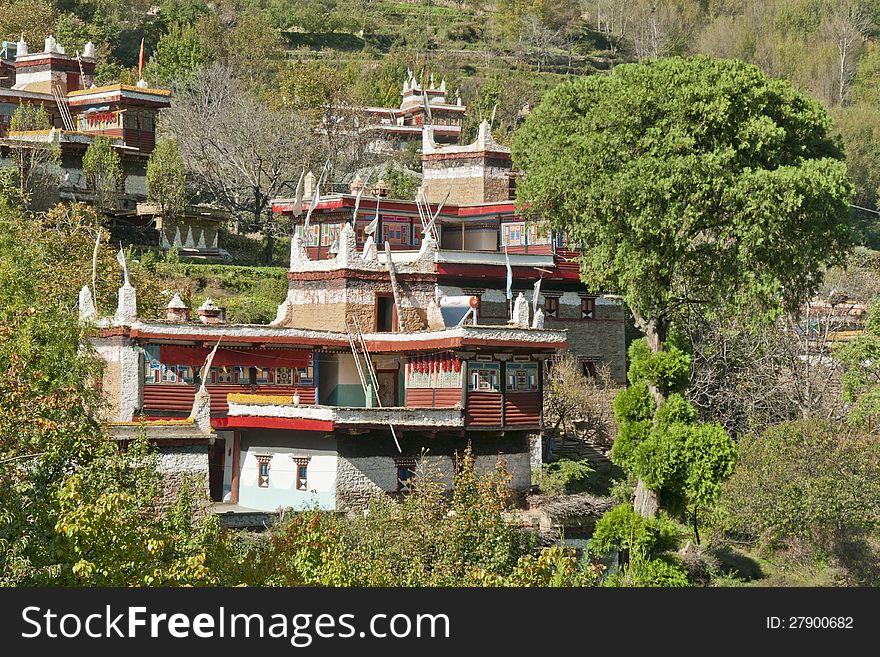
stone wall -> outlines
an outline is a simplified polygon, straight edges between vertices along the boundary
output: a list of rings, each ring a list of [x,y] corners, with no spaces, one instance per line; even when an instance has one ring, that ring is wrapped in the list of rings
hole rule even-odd
[[[102,377],[101,388],[107,403],[103,416],[107,421],[124,422],[131,421],[136,410],[142,407],[143,376],[141,370],[141,359],[140,348],[132,343],[127,337],[120,336],[93,339],[93,344],[104,366]]]
[[[208,455],[208,448],[204,445],[182,447],[160,447],[158,451],[158,459],[157,470],[163,479],[163,495],[159,505],[166,508],[172,506],[177,500],[180,492],[186,481],[190,481],[194,498],[197,502],[196,509],[205,509],[208,505],[209,476]]]
[[[470,443],[475,460],[475,472],[479,475],[487,475],[495,471],[500,459],[511,477],[510,490],[515,504],[523,503],[531,485],[531,471],[528,435],[518,435],[501,438],[476,436],[468,438],[436,438],[427,443],[412,436],[399,437],[404,455],[418,459],[417,475],[435,478],[451,492],[454,478],[454,454],[463,452]],[[339,438],[339,456],[337,462],[336,493],[337,511],[358,512],[366,508],[373,497],[397,492],[397,470],[395,458],[400,456],[389,435],[387,439],[372,437]],[[422,456],[422,447],[429,451]]]
[[[509,161],[485,159],[481,155],[473,158],[463,158],[431,161],[427,160],[423,162],[423,188],[430,202],[438,203],[448,196],[447,202],[456,205],[470,205],[488,202],[509,200]]]
[[[321,277],[314,280],[292,280],[287,299],[292,306],[284,325],[291,328],[318,330],[345,331],[347,318],[353,324],[356,319],[364,333],[373,332],[376,326],[376,313],[377,297],[394,295],[389,277],[380,275],[366,279],[335,277]],[[401,303],[398,313],[405,331],[423,330],[427,325],[427,305],[434,295],[434,282],[426,279],[409,279],[404,276],[397,276]],[[320,312],[315,311],[320,305]]]

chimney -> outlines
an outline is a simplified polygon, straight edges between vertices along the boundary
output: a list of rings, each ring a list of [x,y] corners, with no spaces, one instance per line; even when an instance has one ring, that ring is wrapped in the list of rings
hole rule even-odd
[[[211,298],[208,298],[197,310],[200,321],[205,324],[226,324],[226,308],[216,306]]]
[[[175,293],[175,295],[166,307],[166,320],[174,322],[188,322],[190,319],[190,310],[182,300],[179,294]]]

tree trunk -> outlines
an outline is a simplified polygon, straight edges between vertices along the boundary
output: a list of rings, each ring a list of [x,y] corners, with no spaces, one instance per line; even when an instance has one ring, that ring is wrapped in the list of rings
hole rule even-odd
[[[645,518],[654,518],[658,516],[659,512],[659,500],[657,492],[649,489],[646,485],[643,480],[639,479],[635,491],[633,503],[634,510],[641,516]]]
[[[636,325],[644,334],[649,347],[654,354],[663,351],[669,325],[666,319],[656,317],[647,319],[633,311],[634,320]],[[635,511],[644,518],[653,518],[659,515],[659,498],[657,492],[648,488],[640,478],[635,489],[633,504]],[[656,409],[665,401],[665,396],[662,390],[653,386],[648,387],[654,399]]]

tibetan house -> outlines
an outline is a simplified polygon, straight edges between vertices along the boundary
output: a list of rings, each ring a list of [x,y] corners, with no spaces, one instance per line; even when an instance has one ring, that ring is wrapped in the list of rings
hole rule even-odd
[[[303,219],[293,199],[277,199],[273,204],[274,212],[291,217],[308,258],[318,261],[333,257],[340,232],[345,223],[353,226],[357,251],[364,250],[370,227],[375,223],[374,239],[378,245],[389,244],[395,262],[405,263],[416,257],[423,244],[423,216],[437,215],[433,232],[437,246],[432,271],[438,296],[478,298],[480,325],[505,325],[511,314],[511,303],[507,294],[507,262],[512,270],[512,298],[521,292],[543,312],[545,327],[568,330],[568,347],[581,361],[585,373],[594,375],[601,362],[607,365],[614,381],[625,383],[626,369],[624,331],[625,310],[618,300],[587,288],[580,280],[577,247],[569,243],[565,233],[553,232],[545,222],[527,222],[517,214],[513,200],[516,176],[511,170],[510,150],[494,142],[487,123],[482,123],[476,142],[462,146],[437,144],[433,138],[434,128],[426,125],[421,157],[423,172],[422,197],[428,201],[420,207],[416,201],[386,198],[376,189],[376,196],[363,195],[357,204],[357,193],[363,183],[357,180],[349,194],[322,195],[312,213],[307,231],[303,234]],[[311,189],[306,188],[305,198],[311,198]]]
[[[106,365],[101,387],[110,402],[110,427],[120,440],[129,440],[140,421],[160,450],[162,467],[173,478],[187,471],[207,480],[212,498],[250,510],[271,511],[285,507],[353,511],[364,508],[372,495],[406,493],[424,463],[451,484],[458,456],[471,444],[479,471],[491,470],[502,455],[512,476],[511,491],[523,497],[531,483],[531,458],[542,423],[543,362],[567,347],[565,330],[542,328],[540,313],[530,322],[529,303],[520,295],[511,322],[486,326],[474,319],[479,301],[476,297],[445,298],[438,285],[436,242],[428,235],[414,254],[399,261],[378,250],[370,237],[359,251],[354,228],[343,225],[334,257],[312,260],[298,234],[293,239],[288,293],[270,326],[225,324],[224,312],[208,300],[193,317],[178,296],[170,302],[164,321],[139,320],[133,287],[121,287],[116,317],[98,319],[87,287],[81,294],[82,320],[96,324],[93,344]]]

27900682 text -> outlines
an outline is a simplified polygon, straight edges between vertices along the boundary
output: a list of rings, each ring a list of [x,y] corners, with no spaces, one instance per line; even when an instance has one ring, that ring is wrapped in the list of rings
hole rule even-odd
[[[786,618],[775,616],[768,616],[766,619],[766,625],[767,629],[854,629],[854,619],[850,616],[791,616]]]

